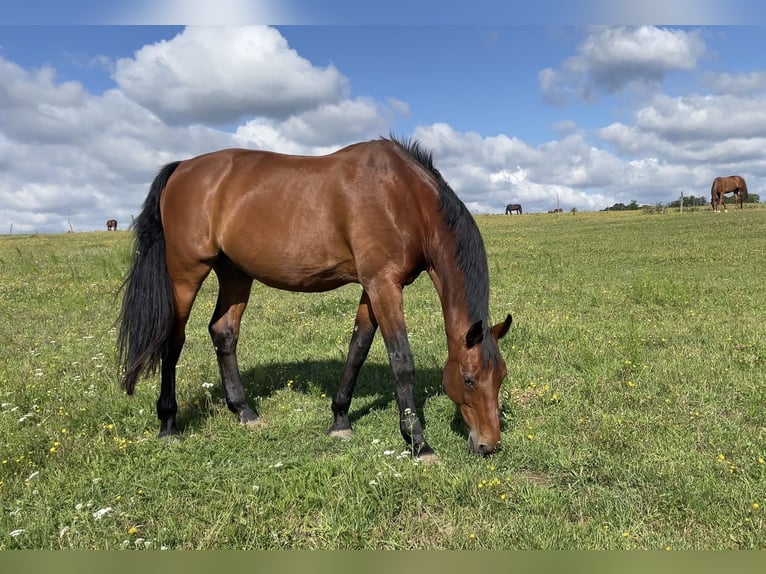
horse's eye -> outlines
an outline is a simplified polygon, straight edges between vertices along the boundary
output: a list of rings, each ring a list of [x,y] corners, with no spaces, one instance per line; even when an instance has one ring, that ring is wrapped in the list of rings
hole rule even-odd
[[[475,379],[473,377],[466,375],[463,376],[465,386],[469,388],[474,388],[476,383]]]

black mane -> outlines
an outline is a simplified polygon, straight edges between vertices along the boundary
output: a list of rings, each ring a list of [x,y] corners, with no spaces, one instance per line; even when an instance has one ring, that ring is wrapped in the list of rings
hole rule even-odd
[[[496,365],[499,360],[499,352],[497,346],[487,344],[492,337],[489,331],[491,324],[489,320],[489,273],[486,252],[483,240],[473,217],[465,205],[451,188],[434,165],[432,151],[423,148],[417,140],[407,139],[399,139],[392,135],[388,138],[400,147],[413,159],[433,175],[437,184],[440,200],[440,210],[449,229],[454,233],[457,247],[457,265],[463,271],[469,319],[472,323],[483,320],[484,337],[481,347],[485,361],[492,360]]]

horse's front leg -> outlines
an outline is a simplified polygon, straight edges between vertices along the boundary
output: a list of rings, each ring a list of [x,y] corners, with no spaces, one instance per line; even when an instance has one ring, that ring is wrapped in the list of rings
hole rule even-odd
[[[425,440],[421,422],[417,414],[413,395],[414,361],[407,335],[404,316],[401,286],[387,281],[382,281],[380,287],[368,289],[373,308],[388,352],[390,364],[396,381],[396,397],[400,418],[400,429],[402,436],[411,449],[412,455],[427,461],[437,460],[435,452]]]

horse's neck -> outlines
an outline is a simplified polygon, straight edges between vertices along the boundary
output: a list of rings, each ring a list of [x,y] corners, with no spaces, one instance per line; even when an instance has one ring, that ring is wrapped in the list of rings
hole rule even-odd
[[[465,340],[465,336],[472,323],[469,316],[468,307],[468,300],[464,273],[457,265],[456,247],[453,237],[448,240],[433,252],[428,272],[440,299],[443,313],[445,329],[448,341],[448,346],[451,350],[454,345],[461,345]]]

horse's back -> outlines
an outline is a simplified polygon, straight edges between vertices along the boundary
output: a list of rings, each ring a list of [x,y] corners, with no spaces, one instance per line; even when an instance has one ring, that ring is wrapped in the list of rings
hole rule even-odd
[[[255,150],[229,149],[196,157],[181,163],[169,181],[163,197],[163,220],[169,249],[182,258],[214,259],[222,253],[237,266],[256,279],[277,287],[296,290],[326,290],[351,281],[360,281],[369,268],[383,266],[383,260],[401,260],[402,267],[413,267],[422,226],[422,196],[436,205],[436,196],[428,188],[428,179],[387,141],[353,145],[326,156],[295,156]]]

